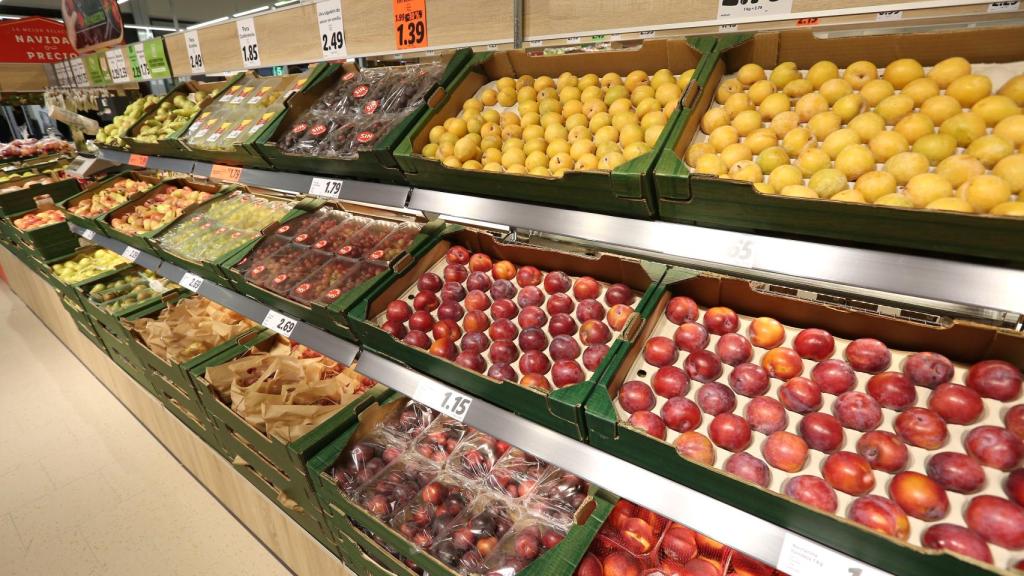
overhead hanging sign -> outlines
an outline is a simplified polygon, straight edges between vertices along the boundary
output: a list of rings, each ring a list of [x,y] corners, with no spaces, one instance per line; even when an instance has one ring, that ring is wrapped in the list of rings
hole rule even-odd
[[[121,14],[116,0],[61,0],[65,37],[70,40],[72,47],[82,53],[96,52],[122,42],[124,29]]]
[[[63,25],[53,20],[39,17],[29,17],[16,20],[0,21],[0,62],[11,63],[56,63],[75,57],[78,53],[66,35],[66,31]]]

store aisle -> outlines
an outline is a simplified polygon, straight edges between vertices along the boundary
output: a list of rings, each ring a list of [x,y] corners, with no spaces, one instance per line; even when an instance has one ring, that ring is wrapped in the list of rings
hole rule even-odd
[[[278,575],[290,572],[217,502],[54,336],[4,283],[0,283],[0,573],[10,576],[109,575]]]

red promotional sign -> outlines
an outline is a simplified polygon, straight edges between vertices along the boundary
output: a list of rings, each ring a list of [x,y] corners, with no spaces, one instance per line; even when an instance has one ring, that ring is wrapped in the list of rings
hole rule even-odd
[[[40,17],[28,17],[23,19],[0,22],[0,62],[13,63],[54,63],[78,56],[68,38],[65,26],[56,21]]]

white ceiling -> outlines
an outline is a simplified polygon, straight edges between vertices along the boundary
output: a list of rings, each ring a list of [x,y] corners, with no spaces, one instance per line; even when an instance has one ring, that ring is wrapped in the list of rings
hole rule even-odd
[[[272,5],[273,0],[130,0],[120,6],[122,13],[131,14],[134,6],[141,6],[151,19],[170,21],[175,13],[180,22],[201,22],[264,5]],[[60,5],[57,0],[3,0],[0,6],[0,14],[6,7],[15,7],[33,9],[58,10]]]

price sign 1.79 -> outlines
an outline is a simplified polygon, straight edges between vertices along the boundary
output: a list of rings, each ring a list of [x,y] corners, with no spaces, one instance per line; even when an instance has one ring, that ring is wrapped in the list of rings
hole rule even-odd
[[[412,395],[413,399],[439,411],[448,416],[462,422],[468,414],[473,401],[473,397],[433,381],[420,383]]]
[[[340,197],[341,190],[343,185],[343,181],[324,178],[313,178],[308,191],[308,195],[324,198],[332,198],[336,199]]]

